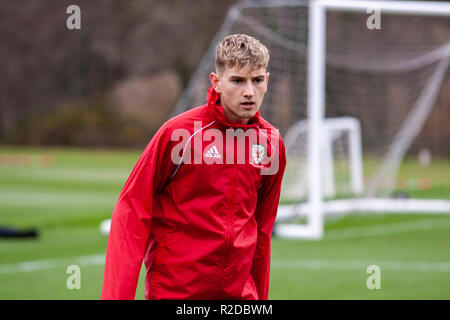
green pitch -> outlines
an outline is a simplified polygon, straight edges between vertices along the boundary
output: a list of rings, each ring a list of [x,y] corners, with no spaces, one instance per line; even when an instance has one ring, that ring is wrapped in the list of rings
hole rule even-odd
[[[99,225],[102,220],[110,217],[116,200],[127,177],[139,156],[140,151],[97,151],[52,149],[9,148],[3,147],[0,151],[0,226],[4,225],[21,228],[36,227],[40,234],[38,239],[0,240],[0,299],[96,299],[100,297],[103,273],[103,262],[107,238],[99,232]],[[273,242],[270,299],[450,299],[450,215],[414,215],[367,215],[351,215],[327,221],[324,240],[318,241],[283,240],[275,238]],[[423,188],[413,183],[408,193],[428,198],[449,196],[450,184],[449,160],[434,161],[431,169],[422,168],[412,160],[406,162],[400,171],[400,177],[420,179],[424,175],[432,180],[433,188]],[[79,265],[81,272],[80,289],[68,289],[66,282],[71,275],[65,272],[70,265]],[[366,273],[369,265],[378,265],[380,272],[380,289],[369,289],[366,282],[373,273]],[[136,296],[139,300],[144,298],[143,271]]]

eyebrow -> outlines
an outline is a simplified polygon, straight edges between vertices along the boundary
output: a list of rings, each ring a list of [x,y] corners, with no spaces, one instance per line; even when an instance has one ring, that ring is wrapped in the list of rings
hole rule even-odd
[[[230,79],[234,79],[232,80],[236,79],[238,80],[245,79],[245,77],[235,75],[231,75],[230,78]],[[263,78],[266,76],[264,75],[259,75],[252,77],[252,79]]]

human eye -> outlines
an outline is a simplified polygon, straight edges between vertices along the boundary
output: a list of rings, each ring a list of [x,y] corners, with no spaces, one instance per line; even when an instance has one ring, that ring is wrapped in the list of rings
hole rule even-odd
[[[256,84],[261,84],[263,82],[263,78],[255,78],[254,81]]]
[[[242,80],[240,79],[232,79],[232,83],[237,84],[243,83],[242,82]]]

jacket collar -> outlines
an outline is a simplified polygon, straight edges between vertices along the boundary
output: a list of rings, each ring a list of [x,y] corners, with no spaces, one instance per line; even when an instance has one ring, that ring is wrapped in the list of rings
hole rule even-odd
[[[231,121],[227,119],[225,115],[224,110],[220,103],[220,95],[216,92],[212,86],[210,86],[207,93],[206,101],[211,115],[213,119],[217,121],[223,125],[229,127],[240,128],[244,129],[253,128],[259,126],[261,123],[260,110],[251,118],[247,124],[243,124]]]

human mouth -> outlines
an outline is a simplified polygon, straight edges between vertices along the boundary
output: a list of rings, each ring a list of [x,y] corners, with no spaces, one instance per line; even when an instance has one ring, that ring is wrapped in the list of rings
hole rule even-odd
[[[254,107],[255,105],[255,103],[250,101],[248,102],[244,102],[240,104],[246,109],[250,109]]]

